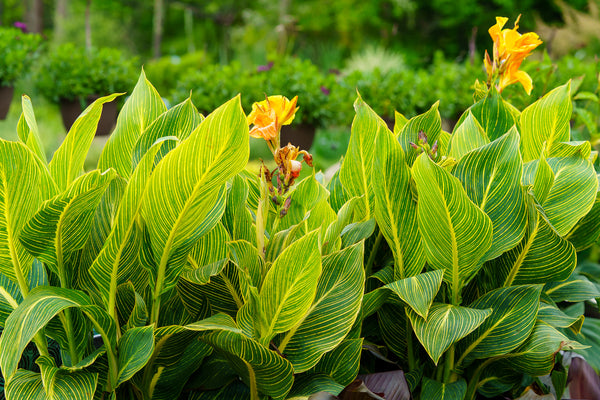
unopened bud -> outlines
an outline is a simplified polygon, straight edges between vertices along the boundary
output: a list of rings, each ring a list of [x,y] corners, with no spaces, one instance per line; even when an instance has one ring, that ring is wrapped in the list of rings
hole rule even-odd
[[[433,145],[431,149],[431,153],[435,156],[437,155],[438,147],[438,141],[436,140]]]
[[[427,137],[423,131],[422,130],[418,132],[418,139],[421,144],[426,144],[427,142]]]
[[[412,142],[409,142],[410,145],[413,149],[418,150],[419,148],[419,146]]]
[[[292,160],[290,161],[291,167],[291,171],[290,171],[292,178],[297,178],[299,175],[302,167],[301,162],[300,162],[296,160]]]
[[[308,166],[313,167],[312,160],[313,162],[313,158],[311,154],[307,153],[304,156],[303,160],[305,161]]]

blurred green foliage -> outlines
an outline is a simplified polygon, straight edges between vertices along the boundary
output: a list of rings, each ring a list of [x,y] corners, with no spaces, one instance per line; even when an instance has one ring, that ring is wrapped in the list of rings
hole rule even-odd
[[[33,62],[33,57],[41,42],[41,37],[36,34],[23,33],[20,29],[0,27],[0,86],[12,86],[20,78],[25,74]]]

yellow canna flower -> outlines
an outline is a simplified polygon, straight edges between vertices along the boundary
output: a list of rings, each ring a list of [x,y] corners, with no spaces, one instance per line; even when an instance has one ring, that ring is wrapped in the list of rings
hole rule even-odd
[[[277,95],[268,97],[260,102],[255,102],[252,106],[252,110],[247,119],[249,125],[254,125],[250,132],[250,136],[258,138],[262,138],[272,143],[274,148],[277,148],[279,144],[279,134],[282,126],[291,124],[299,107],[296,107],[298,96],[295,96],[291,101],[284,96]]]
[[[542,43],[537,34],[533,32],[522,34],[518,33],[520,14],[516,21],[513,29],[502,29],[509,19],[504,17],[496,17],[496,24],[489,29],[489,33],[494,42],[493,61],[489,56],[486,50],[484,61],[485,66],[488,77],[488,85],[491,85],[497,77],[499,80],[497,87],[500,92],[507,86],[516,82],[520,82],[529,95],[532,89],[532,81],[529,75],[525,72],[519,70],[522,62],[536,47]]]

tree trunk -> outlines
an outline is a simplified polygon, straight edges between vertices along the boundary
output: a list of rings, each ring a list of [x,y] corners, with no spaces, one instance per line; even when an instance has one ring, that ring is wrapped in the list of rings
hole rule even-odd
[[[154,3],[153,33],[153,56],[155,59],[161,57],[161,44],[163,32],[164,8],[164,0],[155,0]]]
[[[86,50],[91,53],[92,43],[91,22],[90,10],[91,6],[91,0],[87,0],[85,15],[85,36]]]
[[[27,4],[27,10],[26,14],[27,18],[27,27],[30,32],[38,33],[42,33],[43,29],[44,12],[43,9],[43,0],[28,0],[26,4]]]
[[[54,17],[54,41],[58,43],[62,43],[65,39],[65,27],[64,25],[67,19],[68,15],[68,0],[56,0],[55,10]]]

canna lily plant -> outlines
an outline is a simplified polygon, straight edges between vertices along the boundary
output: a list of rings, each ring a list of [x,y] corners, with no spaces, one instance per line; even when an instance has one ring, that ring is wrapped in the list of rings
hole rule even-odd
[[[600,235],[598,184],[590,142],[572,142],[569,123],[572,111],[569,82],[520,112],[501,98],[500,90],[518,75],[517,42],[499,19],[493,60],[485,61],[491,76],[481,99],[467,110],[451,133],[443,131],[437,103],[427,112],[410,119],[397,112],[393,133],[359,96],[348,149],[338,173],[326,185],[318,172],[299,180],[302,161],[311,167],[312,157],[306,150],[280,143],[280,126],[293,122],[298,100],[273,95],[254,105],[246,117],[237,96],[204,117],[188,99],[169,109],[142,72],[102,153],[96,171],[82,172],[103,105],[121,94],[99,98],[82,113],[51,160],[47,161],[30,98],[23,97],[18,142],[0,140],[0,361],[7,399],[274,399],[345,398],[357,374],[401,368],[415,399],[464,399],[505,394],[516,397],[540,376],[556,370],[557,352],[582,349],[586,324],[582,312],[563,306],[600,297],[600,291],[577,262],[577,252],[589,248]],[[246,170],[250,135],[266,139],[277,167],[261,166],[258,176]],[[23,352],[31,341],[39,351],[35,372],[18,367]],[[59,357],[47,350],[50,339],[60,346]],[[560,382],[560,373],[552,372],[553,381]]]

